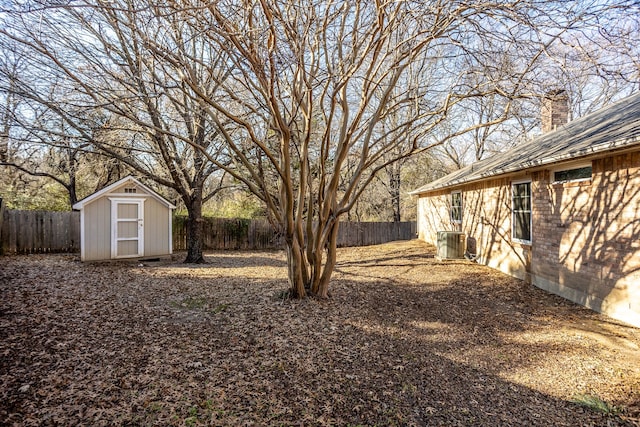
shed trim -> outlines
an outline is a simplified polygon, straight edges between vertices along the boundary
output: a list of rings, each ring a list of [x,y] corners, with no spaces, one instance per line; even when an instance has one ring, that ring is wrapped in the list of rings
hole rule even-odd
[[[168,238],[169,248],[169,253],[173,253],[173,244],[172,246],[173,236],[172,221],[173,219],[171,210],[168,210],[168,214],[169,232]]]
[[[109,198],[111,205],[111,259],[130,258],[134,258],[144,256],[144,207],[145,199],[141,198]],[[129,204],[137,204],[138,208],[137,221],[142,221],[142,231],[138,228],[137,238],[133,239],[127,239],[120,238],[120,240],[135,240],[138,244],[138,253],[131,255],[118,255],[118,221],[123,219],[118,218],[118,203]]]
[[[85,261],[85,246],[86,248],[85,241],[85,210],[81,208],[80,213],[80,232],[81,240],[80,244],[81,254],[81,261]]]

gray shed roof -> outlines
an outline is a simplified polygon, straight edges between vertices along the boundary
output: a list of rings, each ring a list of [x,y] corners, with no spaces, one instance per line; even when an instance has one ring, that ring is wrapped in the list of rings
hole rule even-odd
[[[505,152],[477,162],[410,192],[410,194],[419,194],[441,189],[546,165],[585,157],[596,154],[628,147],[640,144],[640,93],[639,93],[569,123],[554,131],[542,135],[532,140],[524,142]]]

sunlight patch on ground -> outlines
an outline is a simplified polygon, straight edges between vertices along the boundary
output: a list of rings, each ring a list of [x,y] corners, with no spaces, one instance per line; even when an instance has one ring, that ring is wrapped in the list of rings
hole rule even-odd
[[[174,276],[178,277],[182,280],[191,278],[196,279],[209,279],[224,278],[228,277],[250,279],[280,278],[286,280],[286,269],[282,267],[249,267],[227,268],[217,268],[213,267],[205,268],[180,268],[182,269],[159,267],[154,267],[150,268],[142,268],[133,271],[137,274],[148,275],[160,278],[165,278]]]
[[[458,352],[441,352],[441,356],[457,363],[493,373],[506,381],[521,385],[561,399],[570,399],[577,394],[584,393],[588,394],[598,390],[603,390],[615,385],[622,387],[640,388],[640,362],[633,370],[634,363],[628,361],[639,357],[636,344],[623,337],[615,339],[573,328],[562,328],[558,330],[533,330],[514,333],[500,333],[494,342],[481,346],[465,346],[465,350]],[[614,401],[618,396],[605,393],[601,396]],[[559,335],[563,337],[562,344],[558,340]]]

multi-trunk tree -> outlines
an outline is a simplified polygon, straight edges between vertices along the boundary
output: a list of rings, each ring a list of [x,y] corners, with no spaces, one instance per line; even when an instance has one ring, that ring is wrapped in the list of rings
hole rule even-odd
[[[387,165],[482,126],[503,121],[508,115],[512,100],[531,95],[531,73],[552,44],[576,28],[592,24],[605,4],[592,5],[587,10],[583,4],[527,1],[510,2],[422,2],[261,0],[242,2],[227,1],[204,4],[175,4],[181,13],[189,13],[219,52],[225,55],[230,74],[215,97],[198,91],[197,98],[207,104],[209,113],[234,123],[236,134],[222,133],[229,150],[235,155],[237,168],[231,172],[265,203],[272,218],[284,235],[292,295],[300,297],[310,294],[325,298],[329,292],[329,281],[336,262],[336,239],[340,219],[350,211],[367,185]],[[500,108],[487,123],[466,122],[446,127],[442,124],[474,98],[488,96],[500,97]],[[162,56],[177,66],[185,59],[163,50]],[[182,81],[196,89],[187,68]],[[389,135],[410,135],[405,142]],[[393,116],[403,119],[396,122],[386,120]],[[188,59],[187,64],[198,62],[198,58]],[[485,79],[473,78],[482,73]]]
[[[10,15],[19,23],[28,14],[37,26],[1,29],[0,34],[33,49],[33,55],[68,78],[90,102],[86,107],[106,114],[105,129],[124,135],[109,143],[100,138],[100,125],[86,139],[105,154],[121,159],[136,171],[176,190],[185,202],[196,199],[204,176],[213,176],[216,170],[225,171],[263,202],[269,217],[284,237],[291,295],[328,297],[330,279],[337,260],[336,241],[340,220],[346,216],[378,173],[398,161],[472,131],[508,120],[514,100],[536,96],[536,67],[556,43],[574,40],[576,33],[590,35],[607,18],[617,13],[632,20],[634,3],[543,2],[531,0],[510,2],[424,1],[228,0],[213,2],[186,1],[162,3],[126,0],[86,0]],[[493,98],[495,108],[483,123],[462,115],[477,99]],[[114,148],[124,139],[133,147],[129,157],[119,156]]]

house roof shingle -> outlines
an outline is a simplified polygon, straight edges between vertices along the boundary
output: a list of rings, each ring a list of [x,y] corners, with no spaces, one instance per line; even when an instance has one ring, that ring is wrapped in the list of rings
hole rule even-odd
[[[640,92],[609,106],[571,122],[554,131],[517,145],[510,150],[472,164],[410,192],[410,194],[419,194],[494,177],[501,175],[569,160],[578,159],[594,154],[620,149],[640,144]]]

